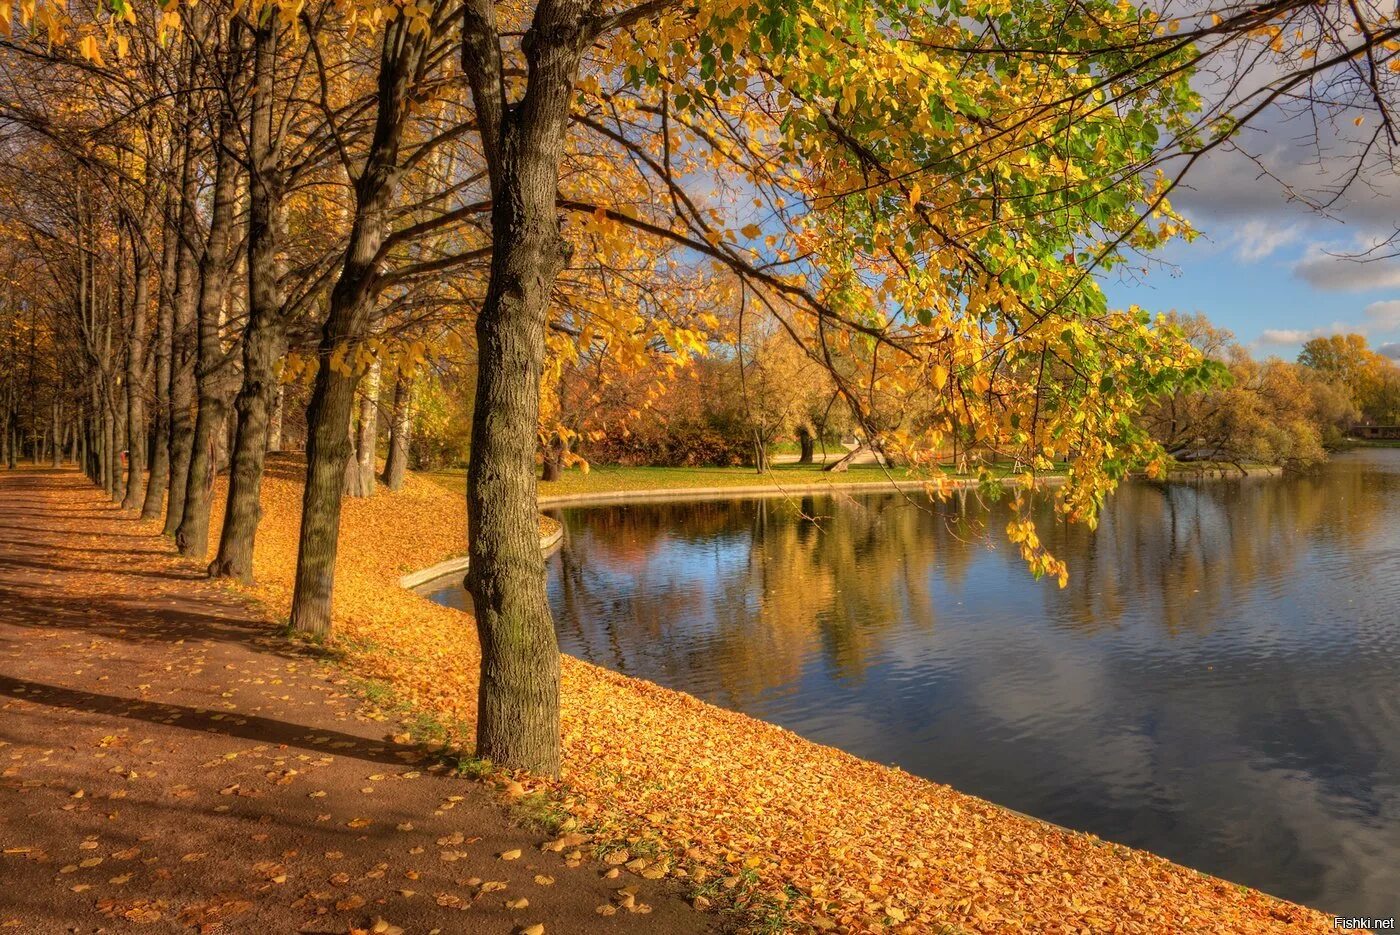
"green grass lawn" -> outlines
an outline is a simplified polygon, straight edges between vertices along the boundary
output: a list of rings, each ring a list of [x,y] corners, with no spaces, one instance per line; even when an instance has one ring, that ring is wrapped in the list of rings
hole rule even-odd
[[[778,486],[803,484],[868,482],[876,485],[892,479],[908,480],[912,476],[902,468],[886,470],[874,464],[852,465],[846,472],[834,474],[823,471],[820,465],[776,464],[767,474],[759,474],[751,467],[643,467],[597,466],[586,473],[576,469],[566,470],[558,482],[539,483],[539,496],[547,496],[639,490],[658,490],[713,487]],[[426,473],[427,478],[450,490],[461,493],[465,488],[465,470],[448,469]]]
[[[577,469],[566,470],[559,482],[539,482],[540,497],[639,491],[703,488],[766,486],[780,487],[801,485],[866,483],[876,486],[895,480],[928,480],[928,475],[896,467],[887,470],[875,464],[853,464],[843,473],[825,472],[820,464],[808,465],[784,463],[773,465],[767,474],[759,474],[751,467],[647,467],[595,466],[587,473]],[[446,489],[458,493],[465,491],[465,470],[459,468],[426,472],[425,476]],[[1002,470],[1010,472],[1009,463]]]

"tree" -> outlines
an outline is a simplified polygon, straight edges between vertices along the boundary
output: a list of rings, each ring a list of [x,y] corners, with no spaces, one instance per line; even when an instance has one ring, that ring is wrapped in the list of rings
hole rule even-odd
[[[1362,417],[1376,423],[1393,422],[1397,412],[1397,387],[1400,383],[1400,370],[1392,361],[1369,348],[1366,338],[1359,334],[1335,334],[1330,336],[1314,338],[1305,343],[1298,359],[1299,363],[1314,370],[1342,388]]]

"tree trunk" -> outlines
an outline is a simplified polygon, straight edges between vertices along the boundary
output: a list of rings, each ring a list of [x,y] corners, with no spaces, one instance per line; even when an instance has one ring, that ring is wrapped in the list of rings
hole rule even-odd
[[[814,464],[815,444],[815,438],[809,429],[805,426],[800,426],[797,431],[800,448],[799,464]]]
[[[127,452],[128,397],[124,387],[112,386],[110,392],[110,400],[112,407],[112,442],[111,446],[112,458],[112,470],[110,496],[113,502],[118,504],[123,500],[126,480],[125,471]]]
[[[551,439],[545,447],[542,460],[541,480],[545,482],[554,482],[559,480],[562,475],[564,447],[561,441],[556,437]]]
[[[125,379],[127,419],[127,480],[121,505],[123,509],[134,509],[144,503],[147,433],[145,405],[146,377],[146,352],[150,272],[150,254],[142,242],[145,231],[131,231],[133,258],[133,297]]]
[[[261,517],[260,492],[269,434],[269,410],[278,387],[279,363],[287,347],[279,260],[281,183],[277,175],[278,156],[272,131],[272,87],[278,23],[270,16],[254,29],[254,90],[249,132],[250,188],[248,243],[248,318],[243,338],[243,382],[234,405],[239,418],[231,456],[227,504],[218,553],[208,570],[211,577],[232,577],[245,582],[251,580],[256,530]]]
[[[243,581],[251,580],[253,554],[257,528],[261,517],[260,492],[265,463],[266,444],[272,388],[278,379],[278,365],[287,343],[280,326],[265,322],[256,325],[250,314],[249,331],[243,340],[244,381],[235,403],[238,421],[230,468],[228,498],[218,553],[208,570],[212,577],[233,577]],[[254,274],[250,262],[250,280]]]
[[[51,466],[57,468],[61,466],[63,453],[62,446],[62,406],[59,400],[55,399],[52,404],[52,434],[53,440]]]
[[[87,435],[86,430],[87,419],[83,408],[80,404],[74,431],[75,431],[76,464],[79,469],[90,475],[88,467]],[[12,459],[10,464],[11,469],[15,466]],[[11,456],[13,458],[14,451],[12,445]]]
[[[826,465],[822,470],[833,473],[843,473],[847,471],[850,465],[857,456],[866,449],[864,443],[860,443],[853,449],[836,461]]]
[[[187,141],[183,157],[180,212],[172,328],[172,356],[171,361],[169,471],[164,534],[173,536],[183,520],[188,477],[194,440],[195,369],[195,311],[199,288],[195,246],[199,238],[199,227],[195,205],[198,187],[193,165],[194,157],[193,144]]]
[[[425,37],[408,28],[405,17],[398,17],[385,28],[379,71],[376,124],[363,171],[356,182],[356,212],[340,276],[331,294],[330,305],[318,347],[318,370],[307,414],[307,479],[304,492],[296,577],[290,620],[293,630],[317,637],[328,636],[331,628],[331,602],[345,466],[352,449],[347,431],[359,375],[353,368],[353,345],[363,339],[369,322],[378,253],[386,226],[385,215],[399,182],[398,153],[407,112],[407,98],[421,67]]]
[[[283,443],[283,424],[285,397],[285,387],[279,383],[276,388],[273,400],[271,414],[269,420],[268,438],[266,447],[269,452],[281,452]]]
[[[396,492],[401,489],[405,479],[412,428],[411,415],[412,378],[401,373],[396,380],[392,406],[389,443],[384,476],[385,485],[391,491]]]
[[[229,246],[234,217],[237,169],[234,147],[238,134],[236,117],[226,102],[220,107],[214,190],[208,240],[200,266],[201,283],[198,308],[198,336],[196,378],[198,407],[182,517],[176,531],[176,544],[181,555],[201,559],[208,553],[212,485],[217,466],[217,451],[228,410],[230,357],[224,352],[220,337],[222,312],[229,281]],[[238,20],[231,20],[228,39],[231,57],[237,48]]]
[[[154,443],[147,486],[141,514],[142,519],[153,519],[159,515],[169,483],[171,467],[170,453],[171,419],[170,399],[172,359],[171,348],[173,325],[175,272],[179,238],[177,228],[179,213],[175,207],[172,193],[167,198],[163,219],[166,226],[162,249],[161,286],[158,292],[158,310],[156,323],[154,388],[155,392]]]
[[[466,583],[472,597],[481,651],[476,754],[499,764],[555,777],[560,768],[559,652],[545,590],[544,564],[538,534],[535,463],[545,328],[553,285],[568,256],[555,208],[558,177],[575,76],[582,53],[593,38],[589,30],[590,2],[568,0],[536,6],[535,19],[522,42],[530,76],[521,101],[508,107],[494,8],[488,0],[468,0],[463,9],[463,69],[471,85],[492,187],[492,262],[486,294],[477,318],[478,366],[468,481],[469,562]]]
[[[375,484],[375,462],[377,435],[377,419],[380,376],[380,363],[376,359],[371,365],[364,379],[359,408],[359,425],[356,453],[355,477],[347,479],[346,495],[364,498],[373,496]]]
[[[114,414],[112,410],[110,386],[104,386],[95,402],[101,413],[100,430],[99,461],[98,467],[101,487],[110,498],[113,490],[114,467],[113,462],[115,454],[113,448],[115,440],[114,423]]]

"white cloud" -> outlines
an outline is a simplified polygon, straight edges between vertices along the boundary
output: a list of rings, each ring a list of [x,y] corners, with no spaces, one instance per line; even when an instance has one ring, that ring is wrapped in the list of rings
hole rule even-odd
[[[1368,319],[1376,329],[1385,331],[1394,328],[1400,328],[1400,300],[1386,300],[1372,303],[1366,307],[1365,312]]]
[[[1350,258],[1362,254],[1369,246],[1326,244],[1315,244],[1293,267],[1294,274],[1316,289],[1327,291],[1363,291],[1400,286],[1400,258],[1391,257],[1362,260]]]
[[[1265,329],[1254,344],[1259,345],[1293,345],[1300,344],[1317,337],[1323,337],[1335,334],[1364,332],[1364,328],[1342,322],[1333,322],[1331,325],[1309,329]]]
[[[1301,233],[1298,227],[1260,219],[1255,219],[1247,222],[1235,231],[1232,239],[1236,256],[1244,262],[1257,262],[1266,258],[1282,248],[1296,241]]]

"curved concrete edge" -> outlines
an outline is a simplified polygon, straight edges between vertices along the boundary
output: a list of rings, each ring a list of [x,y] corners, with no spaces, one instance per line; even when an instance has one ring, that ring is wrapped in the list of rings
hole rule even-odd
[[[415,590],[440,579],[464,573],[468,567],[469,561],[467,556],[459,556],[418,571],[407,574],[399,578],[398,583],[401,588],[408,590]],[[548,555],[561,544],[564,532],[562,524],[557,524],[553,531],[541,537],[540,543],[541,551]]]
[[[910,491],[922,491],[931,486],[931,482],[920,480],[886,480],[873,481],[826,482],[785,485],[780,486],[772,484],[723,487],[705,487],[662,489],[647,489],[543,496],[538,499],[539,508],[545,509],[568,506],[600,506],[631,502],[659,502],[679,500],[778,498],[796,495],[851,492]],[[971,479],[954,479],[946,483],[952,489],[975,488],[979,482]],[[1065,478],[1060,475],[1042,477],[1042,482],[1051,486],[1063,485]],[[1000,482],[1006,487],[1019,482],[1014,478],[1006,478]]]

